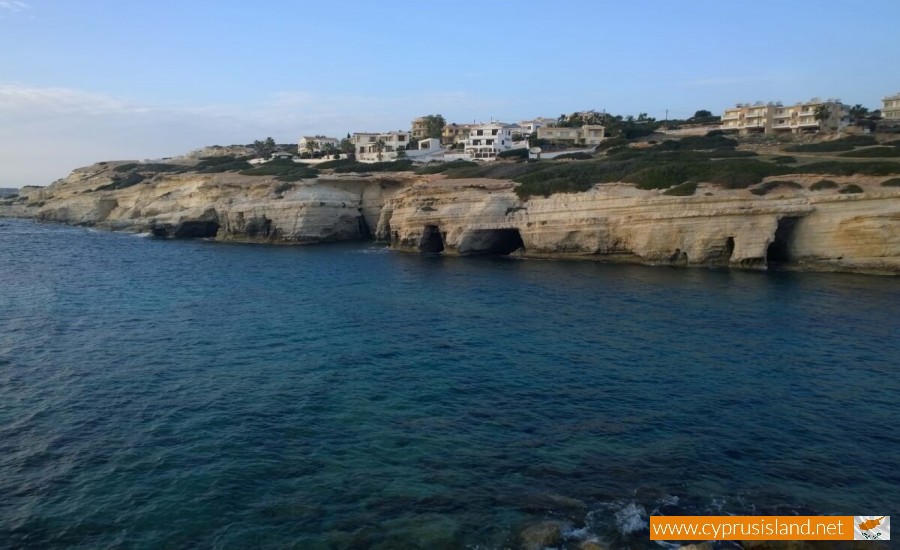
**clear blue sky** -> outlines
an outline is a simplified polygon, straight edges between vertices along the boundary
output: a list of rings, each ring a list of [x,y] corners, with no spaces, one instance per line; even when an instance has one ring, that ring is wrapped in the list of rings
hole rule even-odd
[[[835,1],[555,1],[398,1],[290,2],[66,0],[0,0],[0,187],[48,183],[76,166],[106,159],[169,156],[208,144],[243,143],[271,135],[279,142],[293,142],[304,133],[342,135],[353,131],[407,128],[414,116],[439,112],[451,121],[499,119],[509,121],[592,108],[621,114],[684,117],[701,108],[718,112],[737,101],[808,99],[813,96],[833,97],[877,109],[881,96],[900,91],[900,34],[900,0],[872,0],[853,5]]]

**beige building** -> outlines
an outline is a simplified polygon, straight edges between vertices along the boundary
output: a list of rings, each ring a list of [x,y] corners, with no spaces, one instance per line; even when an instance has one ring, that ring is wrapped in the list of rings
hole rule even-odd
[[[336,148],[339,147],[340,141],[339,139],[320,135],[314,136],[304,136],[299,139],[298,144],[298,152],[302,154],[310,152],[309,148],[311,147],[314,152],[319,152],[325,150],[329,145]]]
[[[442,133],[441,142],[446,145],[454,145],[465,142],[469,137],[472,128],[477,125],[473,124],[460,124],[452,123],[444,126]]]
[[[539,127],[537,130],[537,138],[542,140],[554,142],[570,142],[574,145],[596,145],[602,142],[605,138],[605,127],[601,125],[585,125],[579,128],[561,127]]]
[[[414,119],[413,120],[411,126],[411,132],[410,132],[412,139],[417,140],[424,139],[428,137],[428,122],[426,117],[419,117]]]
[[[362,132],[353,134],[351,139],[357,159],[362,162],[375,162],[396,160],[397,152],[401,150],[405,151],[410,141],[410,133],[397,131],[399,132],[373,133]]]
[[[882,119],[889,122],[900,123],[900,93],[894,95],[885,97],[882,99],[883,105],[881,110],[882,112]]]
[[[722,119],[722,130],[736,132],[743,134],[752,133],[789,133],[816,132],[828,129],[840,129],[849,123],[849,108],[837,99],[826,99],[814,98],[808,101],[804,101],[791,105],[785,105],[780,102],[771,103],[738,104],[733,108],[725,110]],[[817,109],[823,105],[829,107],[830,117],[823,121],[816,120],[815,115]]]

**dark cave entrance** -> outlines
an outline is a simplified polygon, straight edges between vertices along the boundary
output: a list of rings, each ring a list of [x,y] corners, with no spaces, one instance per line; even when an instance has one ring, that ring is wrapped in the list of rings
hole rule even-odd
[[[793,259],[791,255],[791,251],[794,231],[798,218],[794,217],[784,217],[779,219],[773,241],[768,245],[766,256],[766,264],[770,267],[776,267],[780,265],[790,263]]]
[[[176,238],[212,238],[216,237],[220,225],[215,221],[185,221],[178,224],[174,230],[172,236]]]
[[[519,249],[524,249],[524,243],[518,229],[511,228],[497,229],[475,230],[466,235],[460,245],[460,255],[507,255]]]
[[[419,250],[422,252],[435,254],[443,252],[444,248],[444,242],[443,237],[439,229],[436,225],[426,225],[420,238],[419,243]]]

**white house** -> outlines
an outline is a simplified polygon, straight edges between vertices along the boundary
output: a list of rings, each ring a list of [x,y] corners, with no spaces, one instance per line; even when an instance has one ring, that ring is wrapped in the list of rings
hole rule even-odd
[[[475,126],[471,129],[469,136],[464,143],[464,151],[472,159],[492,160],[501,152],[516,148],[522,148],[527,147],[527,142],[523,140],[513,142],[514,135],[518,137],[524,135],[523,128],[517,125],[506,124],[497,122]]]
[[[328,145],[334,146],[336,149],[339,145],[341,141],[335,138],[325,136],[318,135],[314,136],[304,136],[299,139],[298,144],[298,153],[309,153],[308,144],[313,142],[313,152],[320,152],[326,149]]]
[[[410,140],[410,132],[396,131],[398,132],[374,133],[362,132],[353,134],[351,140],[353,144],[357,160],[363,162],[375,162],[395,160],[399,150],[406,150]]]

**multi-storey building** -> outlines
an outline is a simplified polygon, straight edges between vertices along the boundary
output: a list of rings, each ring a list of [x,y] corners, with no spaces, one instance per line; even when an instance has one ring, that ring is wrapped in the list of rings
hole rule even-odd
[[[410,140],[410,136],[408,132],[396,131],[398,132],[374,133],[362,132],[353,134],[351,140],[354,146],[357,160],[364,162],[375,162],[395,160],[397,156],[397,151],[406,150]]]
[[[311,148],[313,152],[320,152],[326,149],[329,145],[337,148],[340,143],[339,139],[318,135],[314,136],[304,136],[299,139],[298,144],[298,153],[309,153]]]
[[[418,140],[428,138],[428,119],[425,117],[420,117],[413,119],[410,133],[413,140]]]
[[[847,125],[849,114],[848,107],[836,99],[824,99],[814,98],[808,101],[800,102],[793,105],[785,105],[780,102],[770,103],[738,104],[733,108],[725,109],[722,119],[722,129],[743,134],[756,132],[773,133],[798,133],[840,128]],[[829,117],[824,120],[817,120],[816,111],[824,105],[829,111]]]
[[[896,123],[900,123],[900,93],[893,95],[884,97],[882,100],[883,105],[881,110],[882,118],[884,121]]]
[[[464,151],[474,159],[494,159],[499,153],[513,148],[513,134],[522,135],[522,128],[516,125],[495,122],[495,123],[477,125],[470,129],[469,137],[464,141]],[[526,141],[519,141],[516,146],[527,147]]]
[[[446,145],[453,145],[464,142],[469,136],[471,129],[478,125],[474,124],[460,124],[452,123],[444,126],[442,133],[441,142]]]
[[[523,129],[523,133],[527,136],[536,134],[539,128],[556,125],[557,121],[556,119],[541,117],[530,120],[524,120],[519,122],[518,125]]]
[[[543,140],[553,142],[568,142],[574,145],[584,145],[588,146],[600,144],[605,138],[605,127],[601,125],[584,125],[581,127],[539,127],[537,130],[537,138]]]

